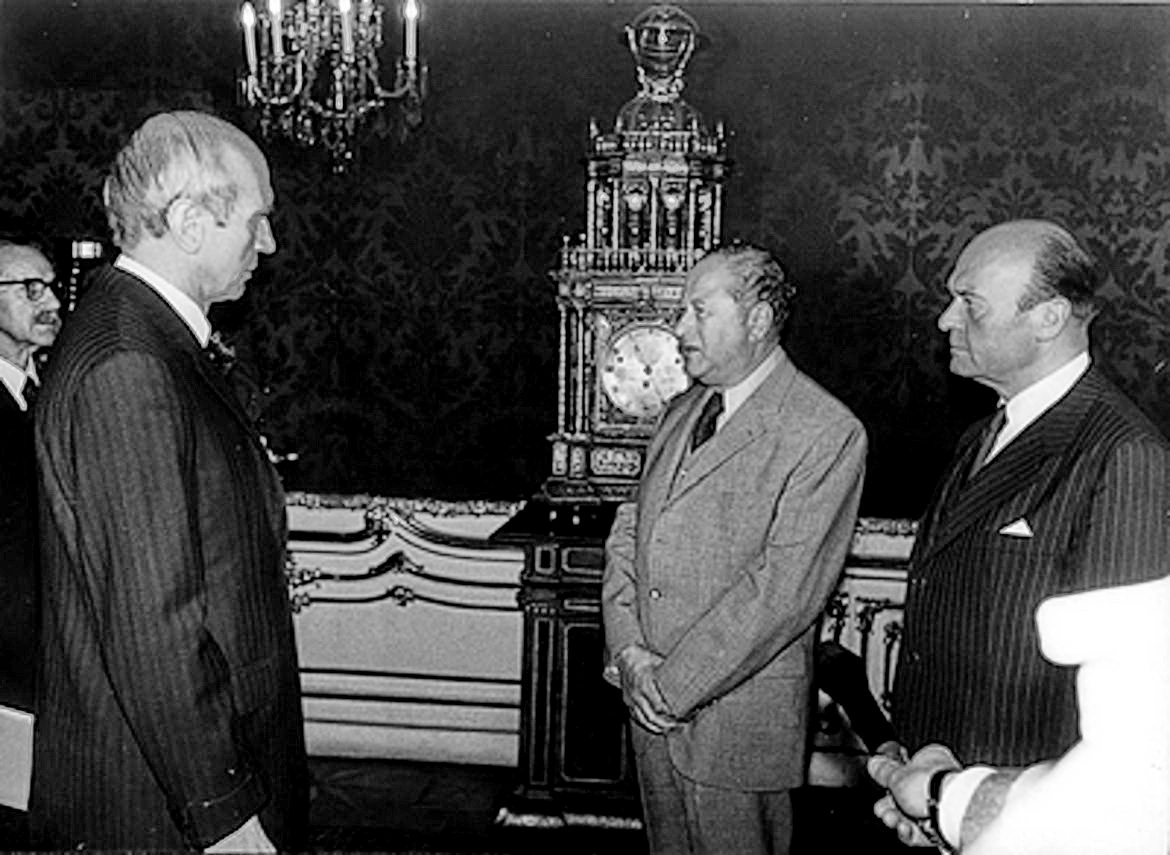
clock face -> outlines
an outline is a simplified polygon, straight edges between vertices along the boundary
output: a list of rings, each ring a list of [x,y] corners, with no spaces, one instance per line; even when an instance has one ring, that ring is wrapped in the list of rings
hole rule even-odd
[[[601,385],[609,400],[622,412],[641,418],[654,418],[661,412],[668,400],[689,386],[690,381],[684,370],[677,337],[662,325],[638,324],[627,328],[614,338],[604,356],[601,366]]]

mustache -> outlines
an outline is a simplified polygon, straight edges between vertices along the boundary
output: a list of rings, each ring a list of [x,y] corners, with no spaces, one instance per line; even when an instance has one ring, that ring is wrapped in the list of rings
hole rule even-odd
[[[61,325],[61,320],[59,314],[55,311],[45,310],[34,314],[34,321],[36,325],[51,326],[58,329]]]

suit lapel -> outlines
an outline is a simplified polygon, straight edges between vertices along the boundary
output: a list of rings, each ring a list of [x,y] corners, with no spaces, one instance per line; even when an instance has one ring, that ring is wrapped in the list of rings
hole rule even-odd
[[[201,350],[197,349],[190,355],[195,364],[196,372],[216,394],[239,423],[246,434],[256,456],[258,473],[264,479],[265,505],[270,522],[279,542],[283,543],[285,536],[285,525],[283,493],[279,478],[256,429],[254,422],[249,418],[231,385],[218,367]]]
[[[970,480],[966,479],[980,435],[980,430],[973,431],[968,445],[959,455],[957,464],[949,473],[947,486],[936,507],[922,555],[923,560],[972,526],[978,524],[995,509],[1004,506],[1011,498],[1029,490],[1034,493],[1022,515],[1030,513],[1046,496],[1045,482],[1051,483],[1062,469],[1052,464],[1057,460],[1065,459],[1089,407],[1098,396],[1100,383],[1091,368],[1061,399],[1016,437]]]
[[[796,377],[796,370],[792,361],[784,357],[773,371],[729,419],[721,429],[692,455],[685,476],[673,482],[668,499],[673,502],[691,490],[766,431],[775,427],[778,412]],[[676,440],[676,453],[680,458],[687,453],[691,430],[702,408],[698,402],[706,396],[699,396],[686,423],[687,428]]]
[[[278,476],[273,467],[253,422],[248,416],[229,382],[203,351],[191,329],[153,288],[127,272],[113,267],[113,274],[131,283],[133,298],[154,327],[163,347],[192,366],[194,375],[213,391],[246,435],[258,459],[258,469],[264,473],[266,499],[265,504],[271,524],[278,538],[283,539],[285,527],[283,493]]]
[[[670,496],[674,481],[686,453],[690,435],[702,409],[702,404],[706,397],[706,388],[694,383],[679,401],[679,405],[668,410],[647,453],[646,470],[652,476],[643,479],[640,489],[643,512],[650,518],[655,518]]]

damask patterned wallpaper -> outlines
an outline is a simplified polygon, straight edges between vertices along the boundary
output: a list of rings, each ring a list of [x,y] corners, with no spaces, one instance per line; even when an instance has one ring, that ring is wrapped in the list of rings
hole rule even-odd
[[[725,231],[778,249],[802,289],[787,343],[797,362],[856,410],[870,431],[872,454],[863,513],[908,517],[918,514],[962,426],[992,405],[978,386],[947,376],[944,340],[935,327],[949,267],[964,242],[986,225],[1015,216],[1048,216],[1064,221],[1100,256],[1111,302],[1096,330],[1096,355],[1164,429],[1170,428],[1167,373],[1170,270],[1170,9],[1127,6],[881,6],[687,3],[708,38],[691,65],[685,97],[710,121],[725,120],[736,170],[728,188]],[[582,159],[590,117],[607,125],[637,86],[620,30],[646,3],[425,0],[421,43],[432,73],[423,129],[406,140],[371,138],[352,173],[333,177],[319,160],[281,144],[266,144],[274,166],[278,252],[259,269],[246,298],[212,318],[265,387],[261,424],[277,449],[301,454],[284,476],[298,490],[514,500],[534,492],[548,472],[547,442],[556,414],[556,308],[549,273],[562,238],[584,226]],[[153,110],[180,107],[208,108],[248,125],[234,101],[233,73],[242,58],[231,0],[3,0],[0,9],[0,226],[24,226],[56,238],[106,235],[99,199],[102,171],[131,129]]]

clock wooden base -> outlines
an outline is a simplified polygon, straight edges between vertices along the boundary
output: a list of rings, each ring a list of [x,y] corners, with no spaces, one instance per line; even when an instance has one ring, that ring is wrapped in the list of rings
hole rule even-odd
[[[565,502],[542,496],[530,500],[521,511],[491,536],[492,541],[522,546],[526,557],[519,596],[524,615],[519,764],[519,783],[505,810],[515,824],[523,824],[522,816],[547,817],[549,822],[571,824],[574,818],[595,818],[600,826],[621,828],[637,822],[640,808],[628,731],[628,717],[619,691],[603,680],[604,638],[601,619],[600,588],[604,562],[604,545],[617,505],[612,502]]]

